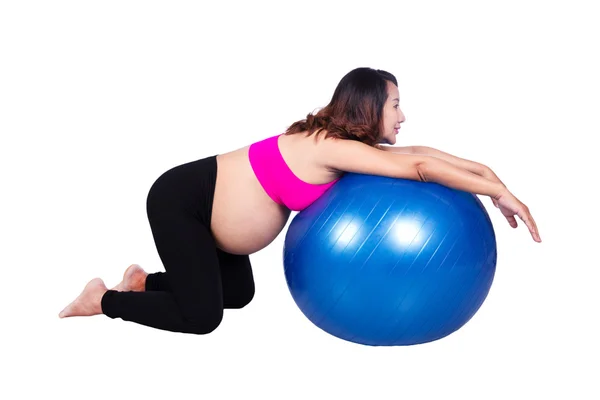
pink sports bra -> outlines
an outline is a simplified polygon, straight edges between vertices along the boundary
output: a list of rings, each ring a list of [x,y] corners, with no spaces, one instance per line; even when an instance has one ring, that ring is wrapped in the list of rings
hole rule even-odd
[[[283,205],[291,210],[300,211],[304,209],[310,205],[339,180],[339,178],[331,182],[324,184],[311,184],[303,181],[296,176],[291,170],[283,158],[279,149],[278,142],[279,135],[277,135],[252,144],[249,148],[249,157],[250,163],[256,176],[266,193],[278,204]]]

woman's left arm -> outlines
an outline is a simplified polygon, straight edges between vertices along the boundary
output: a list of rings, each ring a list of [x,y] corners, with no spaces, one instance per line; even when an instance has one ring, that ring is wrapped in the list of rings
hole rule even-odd
[[[431,147],[423,146],[408,146],[404,147],[392,146],[380,146],[379,148],[385,151],[402,154],[412,154],[432,156],[446,161],[456,166],[478,175],[486,177],[487,171],[491,172],[490,168],[480,163],[457,157]]]
[[[404,147],[392,146],[378,146],[379,149],[395,153],[404,154],[410,154],[425,155],[439,158],[448,162],[456,166],[494,182],[504,184],[490,168],[483,164],[458,157],[442,151],[426,146],[408,146]],[[497,202],[493,199],[492,199],[495,206],[497,206]]]

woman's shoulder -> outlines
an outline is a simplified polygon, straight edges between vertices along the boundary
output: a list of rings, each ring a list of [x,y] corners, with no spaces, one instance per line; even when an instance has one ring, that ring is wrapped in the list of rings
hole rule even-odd
[[[342,142],[347,142],[349,140],[328,136],[326,131],[321,131],[310,134],[307,132],[300,132],[292,134],[282,134],[278,142],[292,151],[304,153],[305,156],[324,154],[331,151]]]
[[[324,139],[320,144],[319,158],[325,167],[334,171],[349,172],[394,177],[414,177],[416,172],[415,166],[416,158],[394,153],[377,145],[370,145],[357,140],[341,139],[333,139],[335,140]]]

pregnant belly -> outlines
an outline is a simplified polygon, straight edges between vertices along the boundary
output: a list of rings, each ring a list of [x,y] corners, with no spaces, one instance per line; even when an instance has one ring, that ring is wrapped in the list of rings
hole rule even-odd
[[[227,252],[235,254],[252,254],[262,249],[272,242],[281,232],[287,223],[290,213],[289,209],[275,203],[264,191],[255,176],[248,159],[247,148],[217,156],[217,176],[212,215],[211,228],[218,247]]]

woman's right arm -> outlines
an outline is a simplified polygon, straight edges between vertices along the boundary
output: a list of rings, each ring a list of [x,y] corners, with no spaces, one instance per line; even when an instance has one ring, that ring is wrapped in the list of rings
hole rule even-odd
[[[518,215],[520,219],[524,221],[535,241],[541,242],[536,225],[527,207],[521,202],[499,181],[493,181],[458,167],[444,160],[431,156],[416,154],[401,154],[384,151],[357,141],[335,139],[323,141],[321,158],[325,167],[333,170],[408,179],[424,182],[434,182],[452,188],[472,193],[489,196],[497,201],[502,207],[502,212],[514,229],[517,225],[512,215]]]

